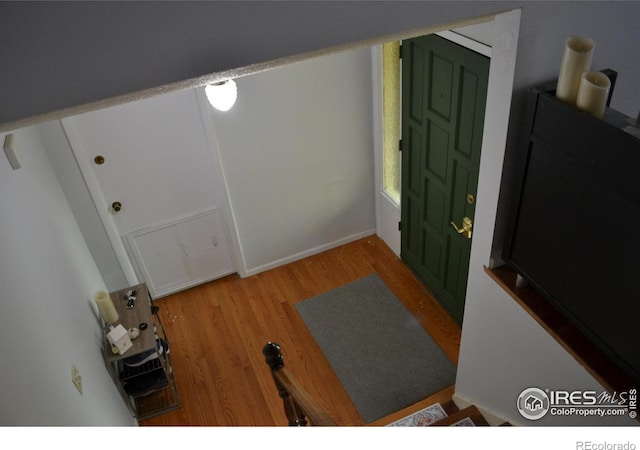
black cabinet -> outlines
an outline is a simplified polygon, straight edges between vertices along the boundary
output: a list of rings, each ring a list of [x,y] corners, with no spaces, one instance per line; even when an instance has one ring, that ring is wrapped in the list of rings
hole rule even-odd
[[[524,136],[518,154],[517,180],[510,214],[503,255],[505,261],[580,329],[618,365],[636,380],[640,382],[640,354],[637,350],[637,322],[640,317],[640,297],[637,292],[637,280],[640,273],[640,238],[634,229],[640,222],[640,142],[633,127],[634,120],[610,108],[606,109],[603,119],[598,119],[557,99],[552,89],[538,88],[529,90]]]

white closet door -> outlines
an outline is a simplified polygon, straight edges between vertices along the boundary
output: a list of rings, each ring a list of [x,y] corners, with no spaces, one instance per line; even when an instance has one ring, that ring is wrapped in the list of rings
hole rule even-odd
[[[128,235],[129,244],[133,252],[136,266],[142,278],[146,281],[152,297],[162,296],[176,291],[189,284],[190,278],[183,256],[183,252],[174,226],[165,227],[142,231]]]
[[[217,210],[193,219],[176,224],[175,229],[178,239],[184,252],[185,263],[191,279],[196,281],[219,277],[232,272],[232,266],[219,214]]]
[[[146,280],[152,296],[160,297],[215,279],[234,272],[218,210],[211,210],[164,225],[143,229],[127,235],[128,244],[134,257],[136,267],[142,278]]]

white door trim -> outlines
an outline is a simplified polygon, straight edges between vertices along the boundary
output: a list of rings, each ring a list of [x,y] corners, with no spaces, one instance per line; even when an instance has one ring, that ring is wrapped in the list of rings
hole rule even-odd
[[[491,58],[491,46],[487,45],[483,43],[470,38],[451,30],[447,30],[445,31],[437,32],[435,34],[448,40],[458,44],[466,48],[488,57]]]
[[[383,141],[384,137],[383,110],[382,105],[383,99],[382,94],[383,84],[382,67],[383,63],[382,56],[382,44],[371,47],[373,100],[373,130],[374,136],[373,140],[374,160],[374,178],[375,200],[376,234],[381,237],[382,220],[381,209],[379,203],[379,196],[383,189]]]
[[[219,202],[222,212],[225,229],[230,246],[230,251],[233,267],[240,277],[245,277],[249,275],[240,243],[238,232],[229,194],[227,181],[219,150],[219,146],[213,123],[209,111],[210,105],[207,99],[203,87],[193,89],[200,112],[201,122],[205,136],[213,172],[214,172],[219,191]]]
[[[137,275],[126,249],[112,215],[110,207],[99,184],[97,176],[91,164],[91,160],[89,154],[84,146],[77,130],[71,121],[66,118],[62,118],[60,123],[94,204],[98,213],[114,252],[129,285],[135,285],[139,283]]]
[[[382,45],[378,45],[371,48],[372,66],[373,106],[374,158],[375,206],[376,226],[376,233],[391,249],[396,255],[400,256],[400,233],[398,226],[400,219],[400,205],[386,193],[384,192],[383,155],[384,124],[383,117],[383,99],[382,92],[383,86]]]

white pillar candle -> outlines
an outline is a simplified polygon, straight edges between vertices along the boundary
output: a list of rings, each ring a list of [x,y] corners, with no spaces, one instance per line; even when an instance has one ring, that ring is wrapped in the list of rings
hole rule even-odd
[[[605,110],[611,83],[609,78],[603,72],[587,72],[582,75],[576,101],[576,106],[580,109],[589,113],[598,118],[602,118]]]
[[[117,311],[107,291],[99,291],[94,294],[94,299],[97,305],[101,315],[106,324],[114,324],[119,318]]]
[[[561,100],[570,104],[575,105],[581,77],[584,72],[588,72],[590,68],[594,46],[594,42],[590,38],[578,36],[574,36],[567,39],[565,45],[565,49],[561,65],[556,91],[556,96]]]

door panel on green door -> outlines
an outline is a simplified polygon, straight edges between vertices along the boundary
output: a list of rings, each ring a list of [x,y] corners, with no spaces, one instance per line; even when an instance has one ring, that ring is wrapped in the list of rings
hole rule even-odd
[[[427,169],[434,175],[439,178],[442,182],[446,182],[448,163],[448,152],[440,150],[449,148],[449,133],[444,129],[433,122],[428,122],[428,128],[429,144],[426,149],[427,151]]]
[[[448,122],[451,117],[451,101],[453,88],[452,81],[454,69],[454,64],[438,55],[431,53],[431,64],[428,70],[430,82],[428,88],[429,94],[429,109],[440,116]]]

